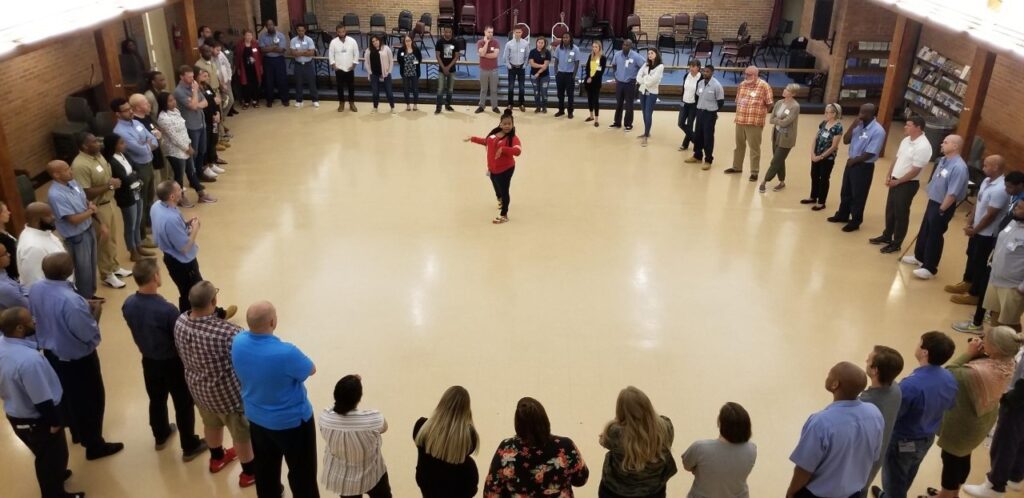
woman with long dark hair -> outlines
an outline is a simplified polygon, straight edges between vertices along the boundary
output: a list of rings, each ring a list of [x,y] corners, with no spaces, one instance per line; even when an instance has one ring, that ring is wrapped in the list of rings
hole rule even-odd
[[[247,109],[250,105],[255,108],[259,108],[259,99],[263,73],[262,52],[252,30],[244,29],[241,38],[236,46],[234,66],[242,89],[242,108]]]
[[[507,214],[510,201],[510,183],[515,170],[515,157],[521,155],[521,142],[516,135],[513,115],[511,109],[506,109],[503,113],[498,127],[491,130],[486,137],[467,137],[464,141],[486,146],[488,173],[498,201],[499,215],[491,222],[495,224],[502,224],[509,221]]]
[[[395,111],[391,72],[393,67],[393,59],[391,50],[379,35],[371,36],[370,46],[365,50],[364,59],[364,68],[368,74],[372,92],[373,112],[377,112],[380,91],[383,87],[392,114]]]
[[[104,137],[104,145],[103,154],[111,168],[113,177],[121,180],[121,185],[114,193],[114,199],[122,214],[125,242],[132,262],[136,262],[145,257],[153,257],[155,254],[142,248],[141,228],[144,204],[141,200],[141,191],[142,183],[138,176],[137,171],[124,153],[127,147],[125,140],[119,134],[113,133]]]
[[[327,488],[345,498],[357,498],[365,494],[372,498],[392,498],[387,470],[382,455],[382,435],[389,428],[386,420],[378,410],[362,410],[357,408],[364,393],[360,375],[346,375],[337,382],[334,391],[334,406],[322,412],[319,421],[320,432],[326,443],[323,462],[322,481]]]
[[[550,73],[549,69],[551,58],[551,53],[548,48],[546,39],[542,36],[537,38],[535,48],[530,51],[529,58],[529,64],[531,69],[530,78],[533,87],[535,106],[534,113],[546,113],[548,100],[548,87],[550,79]]]
[[[406,105],[406,111],[418,111],[419,90],[418,85],[421,72],[422,54],[419,48],[415,46],[413,38],[408,33],[402,37],[402,46],[398,54],[398,64],[400,68],[403,86],[403,92]],[[410,101],[410,94],[413,96]]]
[[[654,108],[658,98],[659,86],[663,76],[664,68],[660,52],[656,49],[650,48],[647,53],[647,62],[639,71],[637,79],[644,123],[644,133],[639,137],[642,141],[641,145],[646,147],[652,125]]]

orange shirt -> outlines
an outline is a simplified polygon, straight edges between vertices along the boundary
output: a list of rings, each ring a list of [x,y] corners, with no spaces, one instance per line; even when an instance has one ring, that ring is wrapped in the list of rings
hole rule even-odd
[[[766,118],[769,108],[772,104],[772,90],[769,84],[760,78],[756,78],[753,82],[742,81],[737,88],[735,123],[739,125],[751,125],[761,127],[765,126]]]

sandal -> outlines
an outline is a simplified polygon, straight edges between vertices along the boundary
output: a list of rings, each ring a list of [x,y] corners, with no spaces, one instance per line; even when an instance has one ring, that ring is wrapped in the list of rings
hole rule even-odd
[[[500,224],[507,223],[509,220],[507,216],[499,216],[492,220],[492,224]]]

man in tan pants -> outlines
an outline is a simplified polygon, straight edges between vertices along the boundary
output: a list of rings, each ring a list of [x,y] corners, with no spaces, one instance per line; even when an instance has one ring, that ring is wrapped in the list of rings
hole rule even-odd
[[[102,281],[107,285],[114,288],[122,288],[126,285],[120,278],[132,275],[131,271],[121,268],[116,258],[115,211],[113,200],[113,193],[121,184],[120,180],[112,177],[111,166],[101,154],[101,144],[93,134],[85,134],[81,140],[79,153],[73,161],[71,167],[73,178],[84,191],[87,199],[96,205],[95,217],[107,230],[107,234],[99,233],[97,239],[97,264]]]
[[[736,143],[732,167],[723,171],[727,174],[737,174],[742,172],[743,163],[746,147],[750,148],[751,175],[749,179],[752,183],[758,180],[762,135],[768,113],[773,101],[772,89],[768,83],[760,79],[758,75],[759,71],[755,66],[751,65],[744,70],[744,81],[740,83],[737,89],[736,100],[735,123]]]

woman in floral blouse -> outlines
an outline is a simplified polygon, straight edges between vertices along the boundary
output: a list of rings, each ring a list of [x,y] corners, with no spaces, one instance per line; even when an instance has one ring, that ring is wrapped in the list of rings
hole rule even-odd
[[[491,463],[485,483],[484,498],[530,498],[535,497],[570,498],[574,496],[572,487],[584,486],[589,476],[589,471],[576,445],[568,438],[551,434],[550,423],[545,410],[538,400],[527,397],[518,402],[514,420],[516,436],[506,439],[499,444]]]

